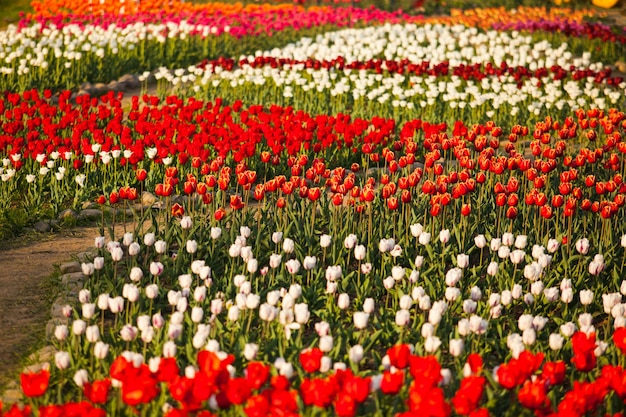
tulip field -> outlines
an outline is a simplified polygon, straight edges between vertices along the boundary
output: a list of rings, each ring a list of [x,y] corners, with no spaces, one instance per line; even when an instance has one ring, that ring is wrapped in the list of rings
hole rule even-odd
[[[626,396],[626,81],[613,65],[626,56],[626,29],[603,21],[597,8],[470,9],[439,16],[348,5],[242,4],[106,0],[83,2],[33,2],[33,13],[0,32],[0,216],[19,209],[27,217],[90,206],[102,212],[91,258],[82,260],[83,287],[65,308],[50,341],[57,353],[40,370],[19,375],[24,402],[0,405],[0,416],[402,416],[623,416]],[[82,83],[107,83],[126,74],[136,75],[141,87],[138,95],[112,91],[92,96],[77,93]],[[123,223],[124,235],[114,235],[114,226]]]

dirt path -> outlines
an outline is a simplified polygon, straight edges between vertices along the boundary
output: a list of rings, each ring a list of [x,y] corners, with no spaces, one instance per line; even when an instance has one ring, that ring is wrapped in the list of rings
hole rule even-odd
[[[16,375],[25,353],[37,346],[45,336],[45,326],[50,314],[49,307],[56,290],[50,287],[51,283],[48,279],[55,271],[55,266],[67,261],[71,261],[72,257],[93,247],[94,237],[98,234],[96,228],[85,227],[54,234],[43,234],[24,244],[13,245],[14,247],[0,250],[0,388]]]

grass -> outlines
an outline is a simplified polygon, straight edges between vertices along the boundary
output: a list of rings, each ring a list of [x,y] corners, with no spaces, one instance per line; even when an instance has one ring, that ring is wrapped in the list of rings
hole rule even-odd
[[[12,23],[15,23],[20,20],[20,12],[32,12],[32,9],[30,5],[30,0],[0,0],[0,28],[5,27]]]

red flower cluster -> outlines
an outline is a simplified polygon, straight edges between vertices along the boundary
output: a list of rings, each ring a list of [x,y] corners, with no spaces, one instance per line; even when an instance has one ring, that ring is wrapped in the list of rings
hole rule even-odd
[[[322,408],[326,408],[333,405],[336,414],[341,417],[350,417],[356,415],[359,404],[363,403],[368,397],[370,389],[371,379],[356,376],[349,370],[344,371],[338,370],[333,374],[325,378],[318,378],[304,379],[300,387],[300,391],[303,403],[306,405],[313,405]]]

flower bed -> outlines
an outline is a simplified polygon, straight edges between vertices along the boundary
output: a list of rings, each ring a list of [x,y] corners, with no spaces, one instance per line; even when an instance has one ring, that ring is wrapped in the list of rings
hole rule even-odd
[[[331,13],[290,8],[262,12],[274,27],[250,10],[240,14],[195,13],[154,22],[158,15],[41,18],[5,32],[4,55],[21,67],[4,82],[17,90],[0,96],[0,204],[8,211],[19,201],[28,213],[88,206],[102,211],[101,235],[94,237],[94,255],[82,262],[83,286],[55,324],[53,361],[20,376],[26,406],[6,406],[2,415],[165,415],[169,416],[362,415],[437,416],[536,415],[581,416],[589,412],[613,414],[623,410],[626,342],[626,283],[623,279],[626,245],[623,207],[626,201],[624,82],[583,48],[604,40],[610,28],[566,21],[556,11],[552,16],[567,35],[541,35],[551,24],[524,27],[530,32],[510,31],[512,21],[495,30],[429,22],[372,10]],[[47,76],[58,86],[99,70],[117,74],[134,67],[147,71],[161,59],[156,73],[163,96],[138,95],[125,102],[113,91],[99,98],[25,87]],[[106,231],[120,218],[104,214],[122,212],[125,234],[117,237]],[[613,57],[622,48],[618,34],[600,55]],[[34,69],[55,53],[54,70]],[[372,27],[336,30],[355,22]],[[106,60],[115,50],[126,62]],[[237,45],[243,56],[222,53]],[[597,40],[576,38],[581,34],[598,34]],[[179,88],[180,93],[164,92],[167,85]],[[253,38],[261,30],[268,38]]]

